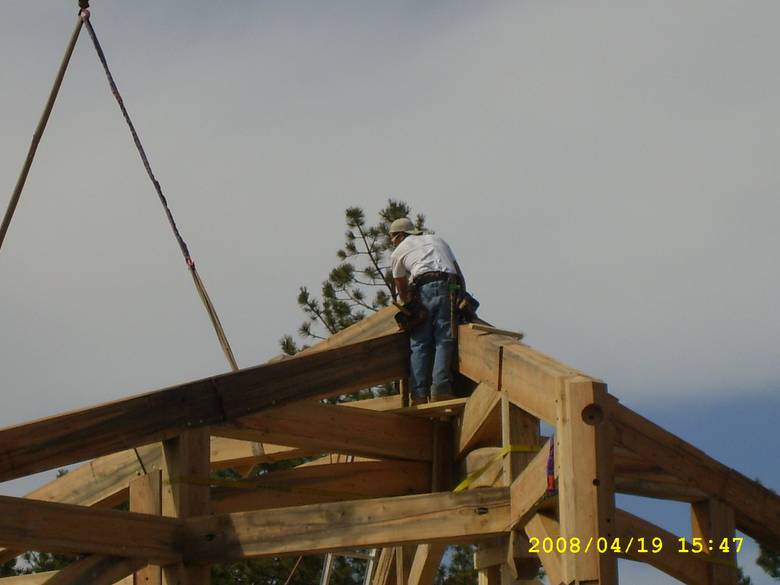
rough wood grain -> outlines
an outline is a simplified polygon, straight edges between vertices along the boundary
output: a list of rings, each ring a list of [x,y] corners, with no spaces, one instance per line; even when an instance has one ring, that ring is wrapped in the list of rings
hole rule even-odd
[[[186,548],[188,556],[209,562],[222,562],[252,557],[306,553],[311,554],[344,549],[438,542],[455,542],[472,540],[476,537],[500,534],[505,531],[509,505],[507,488],[472,491],[458,494],[445,493],[316,505],[214,516],[185,521],[193,538]]]
[[[212,508],[215,513],[224,513],[255,510],[348,500],[376,498],[424,493],[430,489],[431,466],[423,462],[383,461],[364,462],[339,463],[301,467],[268,473],[256,480],[239,482],[245,488],[215,487],[212,493]]]
[[[456,426],[456,458],[465,457],[467,453],[477,448],[497,446],[501,444],[501,419],[500,408],[501,394],[490,384],[482,382],[475,389],[468,399],[462,414]]]
[[[712,497],[719,499],[735,510],[737,529],[775,549],[780,551],[780,496],[738,472],[718,462],[682,439],[665,430],[626,407],[618,404],[610,414],[615,426],[617,442],[681,480],[688,486],[698,489]]]
[[[18,426],[0,430],[0,482],[176,436],[185,430],[224,422],[293,400],[323,397],[355,390],[404,376],[407,372],[408,342],[405,335],[395,334],[360,343],[201,380]]]
[[[178,561],[179,554],[175,546],[180,536],[181,525],[177,520],[127,512],[89,508],[58,503],[40,502],[19,498],[0,496],[0,544],[17,549],[67,553],[79,553],[136,558],[164,563]]]
[[[678,553],[679,544],[677,535],[671,533],[643,519],[619,509],[615,513],[616,523],[616,534],[622,542],[627,543],[632,537],[636,543],[641,537],[646,542],[645,548],[651,551],[656,549],[650,545],[654,538],[660,538],[663,546],[656,554],[637,552],[639,547],[635,547],[620,556],[649,564],[689,585],[707,585],[708,573],[708,563],[697,555],[691,553],[685,554]]]
[[[274,408],[232,421],[228,426],[212,427],[212,433],[233,438],[278,443],[321,452],[345,453],[367,456],[428,461],[432,460],[433,424],[430,420],[389,413],[310,402],[300,402],[291,405]]]

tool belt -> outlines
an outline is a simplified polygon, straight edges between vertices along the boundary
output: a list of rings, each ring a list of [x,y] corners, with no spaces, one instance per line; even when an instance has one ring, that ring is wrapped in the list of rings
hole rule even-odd
[[[402,331],[409,332],[415,329],[425,321],[428,317],[428,312],[421,302],[417,298],[413,298],[412,300],[401,307],[399,312],[395,314],[394,318],[399,327]]]
[[[448,272],[438,271],[430,271],[422,274],[414,278],[414,286],[418,288],[431,282],[442,281],[447,281],[451,279],[456,280],[457,276],[454,274]]]

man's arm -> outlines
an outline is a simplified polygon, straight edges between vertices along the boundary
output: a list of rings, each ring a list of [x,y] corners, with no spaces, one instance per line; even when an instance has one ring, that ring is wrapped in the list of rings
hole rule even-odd
[[[454,263],[461,286],[463,291],[467,291],[466,286],[465,278],[459,265],[457,261],[454,261]]]
[[[410,301],[409,294],[408,277],[395,277],[394,280],[396,289],[398,293],[400,301],[404,304]]]

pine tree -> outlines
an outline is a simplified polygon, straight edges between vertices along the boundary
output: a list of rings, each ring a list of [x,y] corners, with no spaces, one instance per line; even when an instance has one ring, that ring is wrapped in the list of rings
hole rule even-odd
[[[345,219],[347,228],[344,246],[335,253],[339,262],[330,272],[327,279],[321,284],[321,297],[314,297],[305,285],[300,287],[297,302],[306,318],[297,331],[303,341],[300,346],[291,335],[285,335],[280,341],[280,347],[285,354],[292,355],[308,347],[307,342],[322,340],[360,321],[369,313],[374,313],[388,305],[397,298],[389,260],[393,248],[389,236],[389,226],[395,219],[412,216],[412,209],[406,202],[389,199],[387,204],[378,214],[378,221],[374,226],[367,225],[364,211],[358,207],[346,208]],[[345,401],[392,394],[397,391],[391,383],[328,400],[331,402]],[[425,215],[417,214],[415,220],[416,229],[425,230]]]
[[[389,253],[392,249],[387,228],[394,219],[410,216],[411,208],[404,202],[389,200],[387,206],[379,212],[379,220],[376,225],[368,226],[362,208],[350,206],[345,213],[347,228],[344,246],[337,251],[338,264],[330,271],[326,280],[322,284],[320,298],[313,296],[305,286],[300,286],[297,302],[306,317],[297,332],[304,342],[300,345],[288,334],[279,341],[284,354],[292,355],[308,347],[307,342],[316,342],[340,331],[363,319],[367,313],[373,313],[388,305],[396,296],[389,268]],[[212,567],[212,585],[284,585],[289,577],[291,585],[316,585],[320,578],[325,556],[305,556],[298,562],[296,557],[277,557],[240,562],[229,565],[216,565]],[[334,585],[358,585],[362,583],[366,568],[365,560],[336,556],[332,569],[330,583]],[[298,465],[305,460],[296,460],[256,466],[249,477],[258,477],[270,472]],[[231,470],[220,470],[216,475],[223,479],[236,479],[240,477]],[[419,229],[424,229],[425,217],[418,214],[416,223]],[[391,392],[393,387],[380,387],[373,391],[381,394]],[[371,390],[339,398],[353,399]]]
[[[756,562],[768,575],[776,580],[780,581],[780,553],[766,546],[762,543],[759,543],[760,553]]]
[[[322,284],[320,297],[313,296],[306,286],[300,287],[297,299],[298,304],[305,316],[305,320],[298,329],[299,336],[303,338],[303,345],[299,345],[290,334],[280,340],[281,349],[290,356],[307,347],[307,342],[320,340],[350,326],[364,318],[369,313],[373,313],[386,306],[397,297],[388,259],[393,248],[389,238],[389,226],[395,219],[411,216],[411,208],[406,202],[389,199],[387,205],[379,213],[379,221],[373,226],[367,225],[364,211],[358,207],[351,207],[346,210],[345,217],[347,227],[344,246],[336,252],[339,261]],[[418,213],[415,223],[418,229],[425,229],[425,216]]]
[[[13,559],[4,563],[0,564],[0,577],[15,576],[20,574],[15,567],[16,563],[16,559]]]
[[[760,554],[756,560],[756,562],[769,576],[778,581],[780,581],[780,551],[775,550],[764,544],[758,541]],[[763,485],[757,477],[755,481],[760,484]],[[774,493],[776,493],[771,488],[767,488]]]
[[[445,563],[440,566],[434,585],[476,585],[477,581],[477,571],[475,570],[473,560],[475,549],[475,545],[458,545],[448,547],[445,557]]]

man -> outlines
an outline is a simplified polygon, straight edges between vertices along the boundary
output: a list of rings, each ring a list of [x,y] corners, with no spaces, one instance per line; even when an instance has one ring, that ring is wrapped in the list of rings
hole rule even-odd
[[[413,296],[424,306],[427,312],[425,320],[410,331],[410,347],[411,351],[410,370],[411,400],[413,405],[453,398],[451,366],[456,344],[452,329],[451,293],[454,284],[465,285],[462,273],[448,244],[438,236],[431,234],[422,234],[407,217],[392,221],[389,231],[390,239],[395,249],[391,256],[393,278],[402,304],[410,302]]]

